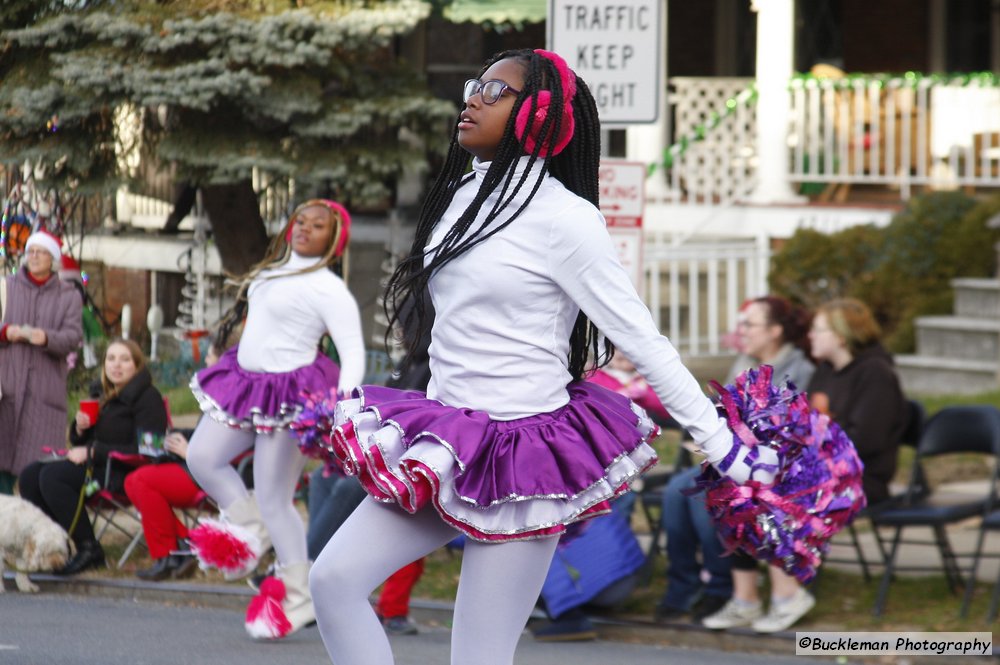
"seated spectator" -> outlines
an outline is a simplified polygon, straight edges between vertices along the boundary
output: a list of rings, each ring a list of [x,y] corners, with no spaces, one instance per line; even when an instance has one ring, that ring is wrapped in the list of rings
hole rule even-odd
[[[630,526],[628,518],[633,500],[628,492],[612,502],[612,513],[592,519],[579,534],[558,545],[541,591],[541,603],[550,621],[531,630],[537,641],[582,641],[595,639],[597,635],[587,613],[597,610],[612,610],[624,603],[635,588],[645,557]]]
[[[670,416],[659,400],[652,388],[638,372],[634,364],[621,351],[616,351],[610,362],[604,367],[597,369],[587,380],[605,388],[626,396],[647,412],[654,421],[661,425],[671,422]]]
[[[138,453],[138,434],[142,431],[165,432],[167,428],[167,415],[163,397],[153,385],[143,352],[133,340],[115,339],[109,345],[105,354],[101,381],[103,393],[96,423],[83,411],[77,411],[70,435],[72,446],[61,461],[37,461],[26,467],[19,476],[20,495],[35,504],[68,532],[76,545],[76,555],[56,574],[73,575],[103,564],[105,560],[103,549],[97,540],[83,505],[84,488],[91,478],[103,483],[108,454],[114,451],[131,454]],[[130,468],[112,463],[107,490],[121,492]]]
[[[202,492],[186,467],[188,441],[194,430],[174,430],[165,437],[164,446],[167,454],[152,459],[150,463],[135,470],[125,478],[125,492],[140,514],[146,543],[153,562],[151,567],[135,572],[138,578],[150,581],[159,581],[168,577],[183,578],[194,572],[198,559],[191,553],[187,544],[187,528],[177,517],[173,509],[195,506]],[[212,366],[218,359],[221,351],[212,343],[206,356],[206,366]]]
[[[659,618],[674,618],[688,608],[695,620],[710,628],[727,628],[750,625],[758,632],[774,632],[794,623],[812,607],[814,600],[795,579],[776,567],[769,567],[772,592],[771,612],[765,617],[757,595],[758,561],[740,552],[722,557],[722,548],[714,531],[701,494],[686,496],[682,490],[693,487],[700,470],[696,468],[681,473],[672,480],[664,494],[663,522],[667,536],[668,570],[668,589],[656,612]],[[750,367],[766,364],[774,366],[773,381],[780,383],[789,382],[801,389],[807,385],[815,369],[808,356],[809,348],[808,332],[810,313],[777,296],[765,296],[751,300],[742,310],[737,328],[741,354],[730,370],[726,383],[731,383],[737,375]],[[709,582],[701,584],[700,577],[702,567],[709,572]],[[702,550],[702,565],[698,566],[695,551],[699,544]]]
[[[881,332],[868,307],[862,302],[852,299],[841,299],[826,303],[818,308],[810,333],[813,355],[819,364],[808,386],[811,406],[831,416],[850,437],[864,466],[862,481],[869,507],[889,499],[889,484],[895,473],[899,443],[907,424],[906,400],[901,389],[892,358],[880,343]]]

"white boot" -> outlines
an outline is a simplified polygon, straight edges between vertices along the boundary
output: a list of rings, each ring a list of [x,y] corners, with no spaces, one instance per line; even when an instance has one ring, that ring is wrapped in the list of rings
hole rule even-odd
[[[308,579],[311,562],[304,562],[287,566],[277,566],[275,576],[265,579],[261,584],[259,594],[252,599],[247,609],[245,626],[248,634],[256,639],[279,639],[297,631],[315,621],[315,613],[309,589]]]
[[[257,568],[260,557],[271,548],[270,537],[261,517],[254,494],[250,493],[247,497],[236,501],[220,513],[220,519],[204,518],[199,521],[199,526],[190,531],[188,539],[193,552],[198,558],[202,569],[218,568],[227,580],[237,580],[250,574]]]

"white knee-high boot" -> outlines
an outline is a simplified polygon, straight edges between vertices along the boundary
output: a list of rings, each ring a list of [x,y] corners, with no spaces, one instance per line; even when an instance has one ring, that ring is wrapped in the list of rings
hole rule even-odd
[[[256,568],[261,556],[271,548],[270,536],[261,518],[253,492],[246,497],[236,501],[220,513],[220,519],[205,518],[200,521],[199,526],[190,531],[188,540],[203,569],[218,568],[227,580],[239,579],[252,573]]]
[[[315,614],[309,588],[309,579],[310,562],[303,562],[286,566],[277,566],[275,576],[269,577],[261,583],[259,594],[252,599],[247,609],[245,626],[249,635],[257,639],[279,639],[297,631],[315,621]]]

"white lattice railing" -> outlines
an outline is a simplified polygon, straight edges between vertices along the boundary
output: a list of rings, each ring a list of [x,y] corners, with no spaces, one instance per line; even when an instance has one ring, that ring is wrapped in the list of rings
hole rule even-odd
[[[750,92],[753,80],[745,78],[709,78],[675,77],[670,80],[670,100],[674,110],[674,130],[678,143],[667,150],[672,153],[669,168],[660,176],[666,179],[668,201],[683,204],[729,205],[746,197],[753,187],[753,162],[756,115],[755,106],[741,101]]]

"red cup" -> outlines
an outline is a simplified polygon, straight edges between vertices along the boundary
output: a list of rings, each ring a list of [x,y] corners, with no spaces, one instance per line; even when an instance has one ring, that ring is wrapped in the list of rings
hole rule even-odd
[[[88,416],[92,426],[97,422],[99,411],[99,400],[95,399],[86,399],[80,401],[80,411]]]

